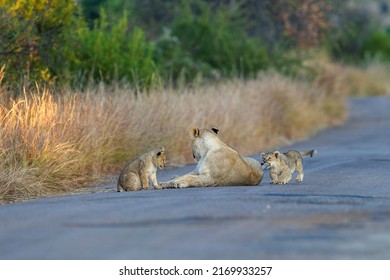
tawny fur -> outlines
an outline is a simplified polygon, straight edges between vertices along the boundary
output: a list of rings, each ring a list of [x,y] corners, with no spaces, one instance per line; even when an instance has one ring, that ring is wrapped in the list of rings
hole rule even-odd
[[[303,167],[303,162],[302,157],[307,156],[311,157],[317,152],[314,150],[300,152],[292,150],[287,152],[283,153],[276,151],[272,153],[262,153],[261,156],[263,161],[262,165],[265,165],[269,172],[271,180],[270,183],[273,184],[287,184],[291,179],[294,172],[297,171],[297,176],[295,180],[298,183],[303,181],[304,174]]]
[[[254,159],[240,156],[238,152],[223,141],[218,135],[218,129],[214,128],[211,130],[194,127],[190,129],[190,135],[192,142],[192,151],[194,159],[198,163],[194,171],[161,184],[162,188],[175,188],[198,187],[221,186],[244,185],[256,185],[260,183],[263,177],[263,171],[259,162]]]
[[[117,190],[119,193],[122,189],[126,191],[134,191],[143,189],[148,190],[149,188],[149,183],[151,183],[155,189],[159,189],[160,188],[158,184],[156,176],[157,168],[164,168],[166,164],[166,159],[165,150],[162,146],[162,148],[156,149],[143,154],[139,157],[130,163],[124,168],[119,177],[117,185]]]

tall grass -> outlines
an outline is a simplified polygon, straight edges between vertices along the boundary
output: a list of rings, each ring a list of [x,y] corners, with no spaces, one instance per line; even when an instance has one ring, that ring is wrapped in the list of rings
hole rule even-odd
[[[297,81],[274,72],[262,73],[258,78],[250,80],[233,80],[222,83],[195,88],[167,89],[135,95],[130,89],[109,87],[102,85],[90,88],[81,92],[66,90],[56,91],[36,86],[27,88],[17,97],[4,86],[0,87],[0,203],[9,202],[71,191],[91,183],[108,174],[116,174],[123,166],[125,162],[152,148],[165,146],[169,163],[175,165],[192,162],[188,129],[194,125],[201,127],[217,126],[220,130],[221,136],[242,154],[253,154],[272,147],[305,137],[328,125],[343,120],[343,98],[336,98],[327,92],[324,83]]]
[[[326,53],[316,53],[312,59],[307,59],[304,64],[309,69],[317,74],[316,76],[317,84],[327,92],[335,97],[340,96],[356,96],[379,95],[390,95],[390,82],[389,78],[390,72],[390,64],[377,60],[368,61],[360,66],[356,66],[343,64],[332,61]],[[303,76],[307,76],[306,72]]]

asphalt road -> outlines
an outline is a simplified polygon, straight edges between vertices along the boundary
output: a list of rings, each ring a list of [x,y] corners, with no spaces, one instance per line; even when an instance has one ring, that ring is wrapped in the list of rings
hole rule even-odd
[[[350,101],[350,117],[345,125],[325,130],[309,140],[279,149],[284,151],[290,149],[302,150],[314,148],[319,151],[314,157],[304,159],[305,177],[301,185],[292,182],[284,186],[269,185],[268,173],[260,186],[218,187],[158,190],[116,193],[114,181],[102,188],[109,191],[49,198],[0,206],[0,259],[390,259],[390,97],[354,99]],[[158,171],[158,181],[166,181],[173,175],[180,175],[192,170],[193,166]]]

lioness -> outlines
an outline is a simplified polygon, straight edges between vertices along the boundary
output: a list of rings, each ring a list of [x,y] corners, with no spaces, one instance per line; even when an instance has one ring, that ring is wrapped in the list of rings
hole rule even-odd
[[[156,177],[157,168],[164,168],[166,164],[166,159],[165,150],[162,146],[161,148],[153,150],[143,154],[139,157],[130,163],[124,168],[119,177],[117,185],[117,190],[119,193],[122,189],[126,191],[132,191],[144,189],[146,190],[149,189],[150,180],[154,188],[159,188],[159,186]]]
[[[298,183],[303,181],[304,174],[303,169],[303,163],[302,156],[308,156],[312,157],[316,152],[316,150],[313,150],[302,152],[292,150],[285,153],[281,153],[278,151],[271,153],[260,153],[263,160],[262,166],[265,164],[267,169],[269,169],[269,172],[271,180],[270,184],[286,184],[290,181],[295,170],[297,171],[296,183]]]
[[[263,177],[263,171],[259,162],[254,159],[240,156],[238,152],[227,144],[217,135],[219,130],[215,128],[211,130],[194,127],[189,130],[192,143],[192,151],[194,159],[198,163],[194,171],[185,175],[181,176],[160,184],[161,188],[173,188],[200,187],[217,186],[240,185],[256,185],[260,183]]]

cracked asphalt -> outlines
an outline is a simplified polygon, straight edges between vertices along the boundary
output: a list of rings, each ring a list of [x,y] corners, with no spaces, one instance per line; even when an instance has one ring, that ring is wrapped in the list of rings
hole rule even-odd
[[[344,125],[324,130],[308,140],[277,149],[284,151],[291,149],[302,150],[314,148],[319,152],[312,158],[304,158],[305,179],[300,185],[292,181],[284,186],[269,185],[268,172],[259,186],[244,186],[174,189],[116,193],[114,180],[93,193],[47,198],[0,206],[0,259],[205,259],[304,259],[390,259],[390,97],[371,97],[351,99],[349,103],[349,119]],[[158,170],[158,181],[164,181],[175,175],[182,175],[192,170],[195,165]]]

